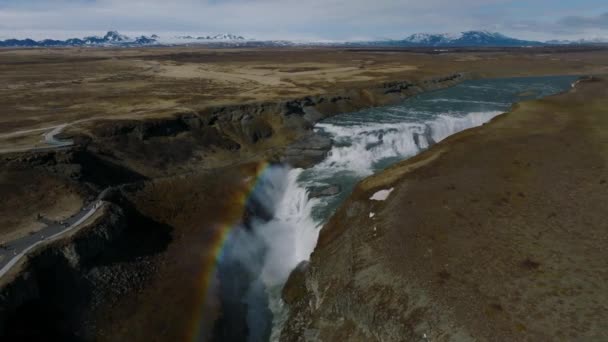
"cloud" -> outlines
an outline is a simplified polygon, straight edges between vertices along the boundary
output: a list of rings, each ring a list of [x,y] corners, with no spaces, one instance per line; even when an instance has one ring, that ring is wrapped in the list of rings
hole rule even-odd
[[[533,19],[509,21],[499,28],[502,30],[511,33],[515,35],[522,34],[535,37],[539,39],[549,39],[557,37],[564,39],[591,38],[608,38],[608,12],[593,16],[564,16],[551,20]]]
[[[546,0],[513,1],[509,0],[379,0],[375,1],[363,0],[165,0],[0,0],[0,30],[22,36],[37,32],[41,34],[55,32],[102,32],[108,29],[141,33],[179,32],[197,34],[229,32],[265,39],[321,39],[400,38],[415,32],[452,32],[471,29],[487,29],[496,30],[503,28],[519,32],[537,32],[549,28],[554,34],[559,23],[555,22],[550,25],[536,22],[536,18],[545,16],[554,6]],[[565,21],[579,27],[605,21],[603,15],[598,18],[579,16],[566,8]],[[590,6],[597,0],[578,0],[577,7],[583,7],[587,2]],[[530,31],[522,30],[522,26],[527,26]]]
[[[192,1],[188,0],[170,1],[127,1],[102,0],[93,2],[61,1],[54,2],[54,6],[40,1],[32,1],[28,7],[22,3],[15,5],[5,3],[4,9],[0,11],[0,24],[3,29],[26,30],[102,30],[110,28],[133,31],[157,31],[228,32],[258,34],[266,36],[326,36],[330,38],[347,38],[364,34],[393,35],[396,31],[423,24],[422,19],[432,17],[433,3],[437,6],[440,1],[434,0],[422,4],[414,1],[385,1],[380,4],[373,4],[368,1],[356,0],[349,1],[341,0],[311,0],[306,2],[289,0],[280,1],[274,0],[250,1],[243,0],[221,1]]]
[[[557,23],[565,28],[584,29],[608,29],[608,12],[595,16],[568,16],[561,19]]]

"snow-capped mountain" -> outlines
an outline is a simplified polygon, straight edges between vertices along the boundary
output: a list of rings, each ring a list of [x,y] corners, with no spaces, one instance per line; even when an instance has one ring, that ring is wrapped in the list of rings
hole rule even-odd
[[[37,41],[29,38],[0,40],[0,47],[49,47],[72,46],[116,46],[120,47],[160,45],[165,46],[202,44],[214,47],[249,47],[272,46],[323,46],[360,47],[364,46],[401,47],[430,47],[434,48],[451,47],[514,47],[556,45],[583,45],[604,44],[608,42],[606,39],[593,39],[573,41],[560,41],[556,40],[545,42],[522,40],[510,37],[499,33],[486,31],[468,31],[457,34],[444,33],[440,34],[417,33],[400,40],[384,40],[345,42],[327,42],[311,41],[307,42],[283,40],[259,40],[247,38],[243,36],[228,33],[208,35],[157,35],[129,37],[116,31],[109,31],[103,36],[89,36],[82,38],[72,38],[64,40],[45,39]]]
[[[183,36],[178,36],[174,38],[185,40],[206,40],[221,41],[242,40],[246,40],[246,38],[242,36],[230,34],[219,34],[215,35],[199,36],[197,37],[189,35]]]
[[[427,45],[435,45],[446,44],[458,39],[463,35],[459,34],[451,34],[447,33],[439,34],[418,33],[410,35],[402,41],[407,42],[414,44]]]
[[[104,36],[104,40],[108,42],[117,42],[115,43],[126,42],[131,41],[131,40],[128,36],[124,35],[122,35],[116,31],[110,31]]]
[[[394,41],[396,45],[428,47],[480,47],[484,46],[493,47],[537,46],[544,44],[536,41],[519,40],[499,33],[486,31],[468,31],[458,34],[451,34],[447,33],[441,34],[437,34],[419,33],[411,35],[400,41]]]
[[[144,36],[140,36],[133,38],[121,34],[116,31],[108,31],[103,37],[97,36],[90,36],[82,38],[72,38],[64,40],[45,39],[45,40],[36,41],[32,39],[8,39],[0,42],[0,47],[46,47],[69,46],[137,46],[157,44],[157,40],[158,36],[154,35],[150,37]]]
[[[201,40],[244,40],[246,39],[242,36],[230,34],[219,34],[217,35],[211,36],[199,37],[196,39]]]
[[[201,36],[161,36],[154,34],[150,36],[138,36],[133,38],[115,31],[108,31],[103,37],[97,36],[89,36],[82,38],[73,38],[62,40],[47,39],[38,41],[29,38],[23,39],[14,39],[0,40],[0,47],[44,47],[67,46],[135,46],[158,45],[202,44],[213,43],[221,43],[226,44],[250,41],[254,41],[240,35],[228,34],[229,33]]]
[[[222,34],[218,34],[202,36],[194,36],[190,35],[170,37],[159,38],[161,42],[177,44],[184,43],[195,43],[218,42],[237,42],[252,41],[252,39],[248,39],[240,35],[228,34],[227,32]]]

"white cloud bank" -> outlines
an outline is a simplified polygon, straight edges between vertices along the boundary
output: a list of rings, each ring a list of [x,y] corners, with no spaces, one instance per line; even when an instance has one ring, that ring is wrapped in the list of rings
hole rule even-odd
[[[204,34],[228,32],[264,39],[334,39],[401,38],[413,32],[451,32],[472,29],[499,30],[525,38],[542,38],[564,35],[564,32],[583,36],[587,32],[608,32],[604,11],[608,13],[608,3],[603,8],[598,8],[595,0],[584,0],[573,3],[571,12],[562,4],[559,11],[553,12],[549,2],[540,0],[522,1],[494,0],[464,0],[460,1],[436,0],[306,0],[145,0],[0,0],[0,30],[3,36],[11,35],[23,37],[29,35],[63,38],[84,33],[98,33],[111,29],[136,33],[183,33]],[[587,2],[590,8],[597,11],[598,15],[586,16],[589,12],[580,12]],[[554,19],[548,23],[534,21],[538,17],[551,18],[553,13]]]

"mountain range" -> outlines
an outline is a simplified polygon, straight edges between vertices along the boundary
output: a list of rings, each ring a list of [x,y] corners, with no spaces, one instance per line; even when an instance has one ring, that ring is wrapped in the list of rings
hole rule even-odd
[[[499,33],[486,31],[468,31],[457,34],[439,34],[417,33],[400,40],[380,40],[334,43],[319,43],[315,42],[299,43],[286,40],[274,41],[249,39],[239,35],[229,34],[223,34],[200,36],[188,36],[161,37],[155,34],[150,36],[140,36],[132,38],[115,31],[109,31],[103,37],[93,36],[63,40],[46,39],[37,41],[32,39],[14,39],[0,40],[0,47],[41,47],[84,46],[126,46],[174,45],[197,44],[210,44],[220,46],[286,46],[309,45],[356,46],[416,47],[432,47],[436,48],[447,47],[516,47],[554,45],[571,45],[575,44],[582,45],[607,43],[604,39],[571,41],[556,40],[545,42],[516,39]]]
[[[174,37],[178,39],[191,40],[203,40],[224,41],[237,41],[246,40],[246,38],[242,36],[238,35],[228,34],[216,34],[218,35],[209,36],[211,35],[195,37],[191,36],[180,36]]]
[[[82,38],[72,38],[64,40],[45,39],[37,41],[29,38],[23,39],[14,39],[0,40],[0,47],[49,47],[72,46],[137,46],[160,45],[177,45],[200,42],[200,43],[209,42],[234,42],[246,40],[243,36],[228,34],[223,34],[194,37],[190,36],[179,36],[163,39],[158,35],[131,37],[121,34],[116,31],[108,31],[103,37],[97,36],[90,36]]]
[[[141,36],[133,38],[121,34],[116,31],[108,31],[104,37],[94,36],[90,36],[82,38],[72,38],[65,40],[60,40],[48,39],[37,41],[28,38],[24,39],[8,39],[0,42],[0,47],[49,47],[72,46],[139,46],[155,44],[158,36],[154,35],[149,37],[145,36]]]
[[[512,38],[499,33],[484,31],[468,31],[457,34],[428,34],[422,33],[414,34],[395,43],[406,46],[439,47],[478,47],[483,46],[506,47],[529,46],[538,46],[544,43],[537,41],[531,41]]]

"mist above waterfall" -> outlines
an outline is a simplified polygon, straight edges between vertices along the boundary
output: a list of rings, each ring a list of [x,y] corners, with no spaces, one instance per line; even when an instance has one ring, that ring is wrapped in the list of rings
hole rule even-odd
[[[268,339],[272,322],[271,301],[280,301],[280,296],[269,296],[269,289],[281,288],[291,272],[299,262],[308,259],[316,243],[319,230],[318,224],[313,221],[311,211],[317,200],[308,198],[308,191],[298,183],[298,178],[302,170],[280,165],[274,165],[265,170],[259,179],[255,189],[246,206],[253,211],[246,225],[238,226],[231,232],[221,258],[218,273],[220,280],[220,290],[224,307],[229,306],[229,310],[241,314],[229,317],[231,322],[240,321],[247,324],[247,341],[264,341]],[[271,219],[266,219],[269,213]],[[261,211],[262,215],[255,215]]]

